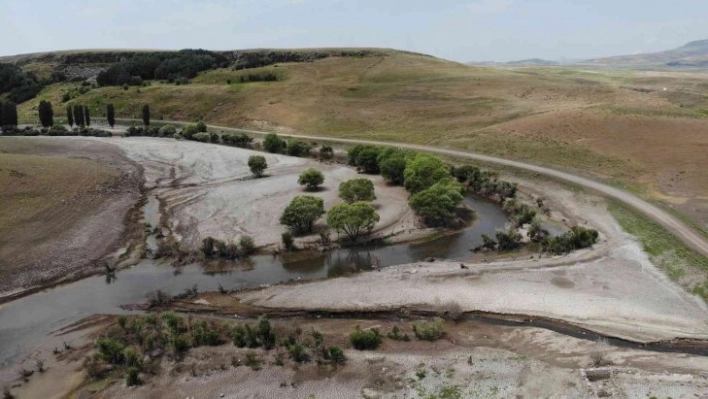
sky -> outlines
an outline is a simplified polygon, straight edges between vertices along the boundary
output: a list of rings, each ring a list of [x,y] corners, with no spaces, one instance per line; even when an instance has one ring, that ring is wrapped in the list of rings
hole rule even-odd
[[[0,0],[0,55],[69,49],[124,48],[172,49],[199,48],[218,50],[258,48],[351,47],[385,47],[419,52],[457,61],[506,61],[533,58],[556,60],[574,60],[657,51],[674,48],[694,40],[708,39],[708,0],[374,0],[40,0]]]

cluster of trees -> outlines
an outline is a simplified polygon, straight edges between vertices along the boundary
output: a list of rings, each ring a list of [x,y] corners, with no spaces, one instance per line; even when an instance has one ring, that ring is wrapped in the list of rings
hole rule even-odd
[[[74,106],[69,105],[66,109],[67,119],[67,123],[72,127],[75,125],[82,128],[86,126],[90,126],[91,122],[90,111],[89,107],[77,104],[73,105]]]
[[[226,66],[229,62],[223,54],[200,49],[198,50],[187,49],[176,52],[163,52],[144,54],[137,53],[120,61],[98,74],[97,83],[102,86],[142,85],[144,80],[158,79],[173,82],[182,79],[190,79],[195,77],[199,72]]]
[[[372,174],[380,173],[389,184],[398,185],[403,185],[412,195],[409,201],[411,207],[429,226],[448,226],[455,220],[456,210],[464,198],[464,187],[454,179],[450,168],[437,157],[394,148],[384,148],[367,145],[358,145],[348,150],[348,163],[356,167],[362,172]]]
[[[20,103],[33,98],[42,90],[43,85],[33,73],[29,72],[25,72],[19,67],[13,64],[0,63],[0,95],[5,94],[8,100],[15,103]]]
[[[2,127],[3,132],[13,130],[18,124],[18,118],[17,107],[14,102],[4,101],[6,102],[0,101],[0,127]]]
[[[281,63],[290,62],[310,62],[329,57],[355,57],[360,58],[380,53],[374,50],[302,50],[298,51],[290,50],[244,50],[234,52],[233,57],[235,58],[234,69],[237,70],[255,68]]]
[[[464,165],[460,167],[451,167],[451,173],[460,183],[465,185],[471,192],[484,197],[497,200],[501,203],[504,203],[506,199],[515,197],[517,189],[517,184],[499,180],[496,173],[489,171],[485,171],[475,166],[469,165]]]
[[[336,205],[326,212],[326,219],[327,225],[339,234],[345,234],[349,240],[355,241],[362,237],[369,235],[380,218],[373,207],[369,202],[376,198],[373,184],[369,179],[358,178],[341,183],[339,189],[340,196],[345,202]],[[322,198],[309,195],[295,197],[286,208],[280,220],[281,224],[288,226],[296,234],[304,234],[311,233],[316,220],[325,215],[324,202]],[[300,180],[303,180],[303,176],[317,176],[318,182],[320,177],[323,179],[321,172],[311,169],[301,175]],[[292,236],[283,236],[286,247],[292,246]]]
[[[153,126],[149,127],[136,126],[132,125],[127,129],[126,136],[136,136],[159,137],[164,137],[168,138],[175,137],[178,135],[177,129],[172,125],[167,124],[160,127]]]
[[[254,82],[258,82],[267,81],[265,82],[277,81],[279,80],[278,75],[272,72],[263,72],[259,73],[254,73],[244,74],[239,76],[239,81],[242,83]]]

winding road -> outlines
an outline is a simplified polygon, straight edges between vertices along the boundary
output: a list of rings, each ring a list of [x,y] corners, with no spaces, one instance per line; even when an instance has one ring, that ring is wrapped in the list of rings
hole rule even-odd
[[[348,139],[317,136],[286,134],[279,134],[279,136],[293,138],[324,141],[335,143],[374,145],[395,147],[468,159],[507,166],[537,173],[569,182],[591,189],[607,197],[618,200],[636,209],[664,227],[687,245],[704,256],[708,256],[708,239],[697,231],[666,211],[634,195],[622,190],[593,180],[550,168],[517,161],[469,152],[406,143],[377,141],[373,140]],[[265,135],[272,132],[267,132],[213,125],[208,125],[213,130],[248,133],[259,135]],[[183,125],[188,122],[161,120],[155,122]],[[136,119],[116,119],[122,122],[143,122]]]

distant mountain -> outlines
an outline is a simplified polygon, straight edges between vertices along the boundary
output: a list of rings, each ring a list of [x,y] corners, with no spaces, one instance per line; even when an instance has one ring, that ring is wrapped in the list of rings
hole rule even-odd
[[[589,60],[577,63],[576,65],[590,67],[627,68],[635,69],[674,68],[708,68],[708,40],[700,40],[691,42],[681,47],[674,49],[660,52],[632,55],[616,56]]]
[[[546,66],[553,66],[560,65],[560,63],[555,61],[546,60],[538,58],[533,58],[531,59],[527,59],[515,61],[505,62],[495,62],[491,61],[485,62],[470,62],[467,64],[472,65],[482,66],[519,67]]]

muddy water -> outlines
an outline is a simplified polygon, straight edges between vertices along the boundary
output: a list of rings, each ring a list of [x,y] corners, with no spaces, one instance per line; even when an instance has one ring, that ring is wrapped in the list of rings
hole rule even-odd
[[[175,295],[196,285],[200,291],[217,290],[219,286],[229,289],[253,288],[265,284],[272,284],[294,280],[303,280],[338,276],[362,270],[370,270],[374,261],[382,267],[419,261],[429,257],[463,260],[470,256],[470,249],[481,243],[480,234],[493,233],[504,226],[506,218],[498,205],[477,199],[467,199],[467,205],[476,211],[477,219],[473,225],[459,232],[422,243],[401,244],[382,247],[362,247],[354,249],[341,249],[312,258],[298,259],[269,256],[253,256],[245,263],[202,266],[197,264],[175,268],[166,263],[146,259],[134,267],[117,272],[114,278],[98,276],[44,291],[0,306],[0,368],[7,367],[31,350],[44,336],[84,317],[99,313],[124,313],[119,305],[145,302],[147,293],[159,289]],[[144,221],[154,226],[159,224],[159,203],[149,196],[145,211]],[[153,248],[156,244],[153,238],[148,238],[148,245]]]

